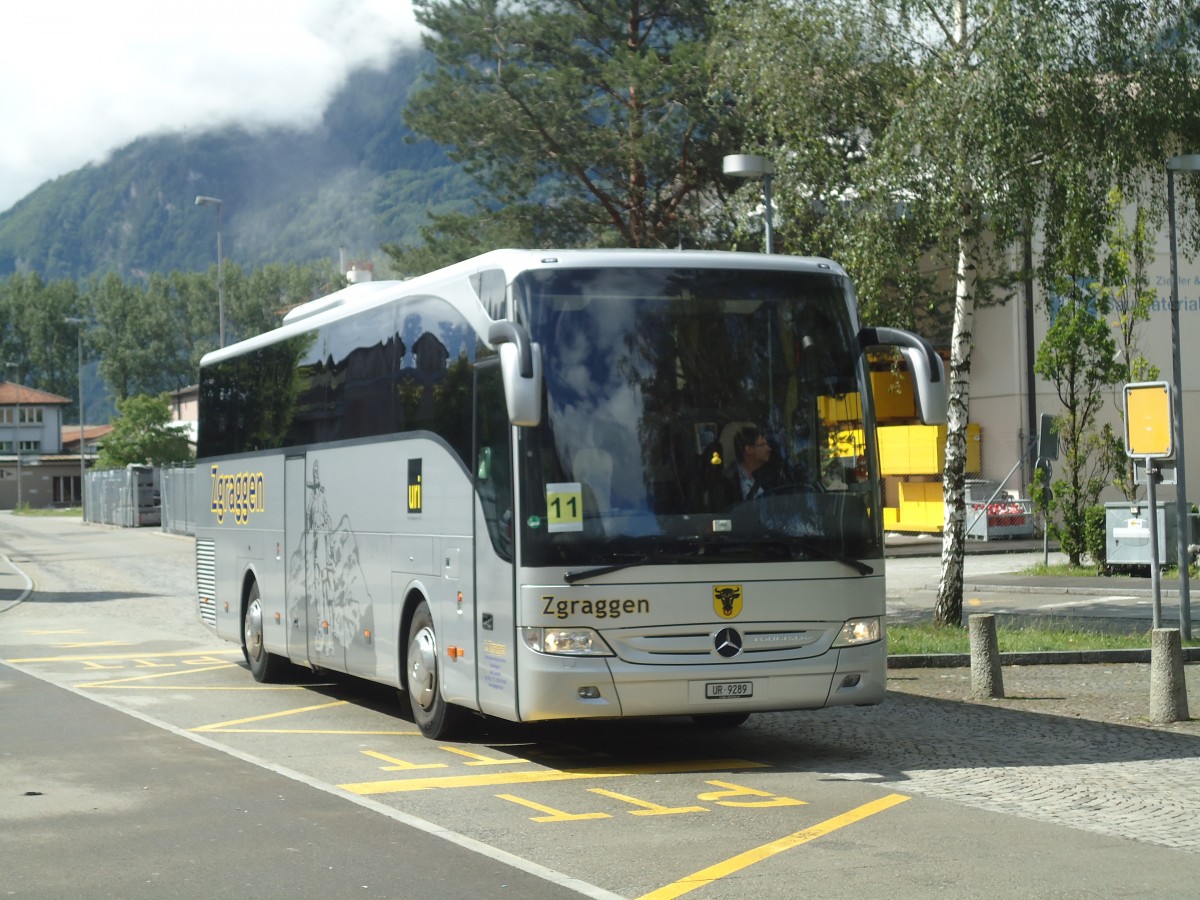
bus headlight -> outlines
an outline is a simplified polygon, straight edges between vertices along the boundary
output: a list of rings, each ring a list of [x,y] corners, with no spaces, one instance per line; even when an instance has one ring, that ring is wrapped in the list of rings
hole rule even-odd
[[[613,656],[612,651],[596,631],[590,628],[578,627],[523,627],[521,631],[524,642],[531,649],[537,652],[549,654],[579,656]]]
[[[883,629],[881,619],[877,617],[849,620],[844,623],[838,636],[833,643],[833,647],[845,647],[864,644],[878,641],[882,638]]]

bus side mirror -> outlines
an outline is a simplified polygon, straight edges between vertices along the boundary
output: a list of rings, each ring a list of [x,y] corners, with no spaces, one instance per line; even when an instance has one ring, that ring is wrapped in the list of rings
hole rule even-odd
[[[502,320],[493,323],[489,328],[488,342],[498,347],[508,416],[512,424],[519,427],[532,427],[538,425],[541,420],[542,376],[540,346],[531,341],[525,328],[517,323]]]
[[[948,384],[941,359],[925,339],[904,330],[891,328],[863,328],[859,334],[860,347],[865,351],[870,346],[893,346],[898,348],[906,360],[913,383],[920,419],[927,425],[946,424],[949,397]]]

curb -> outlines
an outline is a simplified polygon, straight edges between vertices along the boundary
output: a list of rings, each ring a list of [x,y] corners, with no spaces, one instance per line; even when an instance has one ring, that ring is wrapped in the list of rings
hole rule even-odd
[[[964,583],[963,592],[983,593],[994,592],[1021,593],[1043,593],[1049,590],[1064,595],[1108,597],[1110,596],[1153,597],[1153,590],[1139,587],[1125,588],[1119,585],[1073,586],[1062,586],[1039,584],[1008,584],[991,582],[989,583]],[[1178,598],[1180,593],[1179,589],[1162,587],[1160,591],[1160,598]],[[926,584],[925,590],[938,590],[938,584]]]

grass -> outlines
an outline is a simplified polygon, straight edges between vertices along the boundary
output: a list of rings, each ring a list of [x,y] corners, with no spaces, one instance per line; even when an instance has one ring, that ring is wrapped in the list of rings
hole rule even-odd
[[[1065,622],[1043,623],[1008,623],[997,619],[997,641],[1001,652],[1073,651],[1119,649],[1148,649],[1150,645],[1150,631],[1127,632],[1103,630],[1091,624]],[[936,626],[930,623],[888,623],[888,653],[893,655],[959,653],[969,653],[968,629]],[[1200,647],[1200,638],[1182,642],[1186,647]]]
[[[14,515],[18,515],[34,517],[82,517],[82,509],[79,507],[57,508],[32,508],[26,504],[12,511]]]
[[[1053,564],[1037,564],[1021,570],[1016,574],[1055,577],[1097,577],[1098,573],[1093,566],[1071,566],[1067,563]],[[1137,578],[1149,585],[1148,566],[1134,569],[1116,569],[1111,575],[1103,577],[1120,578]],[[1179,578],[1178,567],[1172,566],[1161,569],[1161,580],[1165,583]],[[1195,579],[1200,568],[1193,566],[1189,571],[1189,578]]]

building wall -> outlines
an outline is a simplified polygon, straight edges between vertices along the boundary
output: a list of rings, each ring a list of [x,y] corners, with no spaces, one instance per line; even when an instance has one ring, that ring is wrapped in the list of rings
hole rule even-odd
[[[1024,290],[1004,305],[981,306],[976,310],[971,378],[970,420],[982,426],[984,466],[990,477],[1000,478],[1021,458],[1028,432],[1026,357],[1028,339],[1024,324]],[[1192,503],[1200,497],[1200,263],[1185,257],[1181,249],[1179,257],[1180,338],[1183,397],[1184,443],[1187,487]],[[1170,258],[1165,227],[1149,270],[1150,287],[1159,295],[1148,321],[1140,326],[1137,342],[1143,356],[1160,369],[1159,379],[1173,384],[1170,297]],[[1033,390],[1037,413],[1060,414],[1063,410],[1053,384],[1034,375]],[[1033,350],[1035,354],[1049,328],[1046,297],[1039,285],[1034,287]],[[1120,408],[1123,401],[1121,386],[1115,386],[1105,404],[1102,421],[1109,421],[1121,432]],[[1014,476],[1027,497],[1030,473],[1022,466]],[[1175,499],[1173,486],[1162,487],[1163,500]],[[1112,488],[1101,500],[1119,500],[1120,494]],[[1062,472],[1058,462],[1054,472]]]

